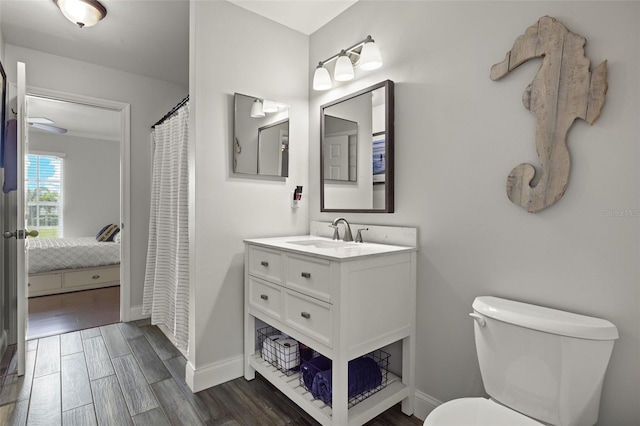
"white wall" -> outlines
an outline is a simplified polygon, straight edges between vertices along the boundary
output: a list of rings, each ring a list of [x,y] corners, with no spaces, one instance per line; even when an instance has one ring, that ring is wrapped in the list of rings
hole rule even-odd
[[[190,141],[190,254],[191,283],[189,368],[194,377],[190,384],[199,389],[242,375],[244,238],[308,233],[309,222],[308,205],[308,37],[226,2],[191,2],[190,39],[191,51],[190,60],[191,126]],[[269,178],[256,176],[234,175],[231,168],[233,125],[233,96],[235,92],[276,100],[290,105],[290,161],[288,178]],[[301,208],[291,209],[291,193],[297,184],[304,186]]]
[[[351,214],[348,219],[357,223],[416,226],[421,230],[418,260],[417,390],[440,401],[484,393],[475,352],[472,323],[468,316],[474,296],[496,295],[605,318],[616,324],[620,332],[604,382],[600,425],[635,425],[640,423],[640,381],[639,218],[639,175],[640,53],[638,49],[640,13],[639,2],[440,2],[360,1],[310,37],[309,82],[317,62],[371,34],[381,49],[384,65],[377,71],[356,71],[356,79],[324,93],[310,91],[310,219],[330,221],[336,214],[319,214],[319,107],[324,103],[386,79],[395,80],[395,214]],[[578,120],[567,136],[573,162],[569,186],[563,198],[554,206],[533,215],[509,202],[505,192],[506,178],[511,169],[522,162],[538,163],[534,145],[535,117],[522,106],[521,97],[540,65],[539,59],[526,64],[499,82],[489,80],[490,65],[501,61],[517,37],[544,15],[553,16],[587,39],[586,53],[594,66],[607,58],[609,88],[601,118],[592,126]],[[613,218],[611,212],[628,210],[633,214]]]
[[[63,161],[63,237],[78,237],[95,236],[106,225],[111,223],[120,224],[120,146],[118,141],[109,141],[29,131],[29,152],[48,153],[65,153]]]
[[[150,196],[151,168],[151,154],[150,127],[184,97],[188,92],[188,88],[181,85],[142,76],[7,44],[5,48],[6,61],[4,63],[9,81],[15,82],[16,61],[26,62],[28,86],[53,90],[127,103],[131,105],[131,223],[128,224],[131,238],[131,306],[142,305],[142,297],[147,246]]]

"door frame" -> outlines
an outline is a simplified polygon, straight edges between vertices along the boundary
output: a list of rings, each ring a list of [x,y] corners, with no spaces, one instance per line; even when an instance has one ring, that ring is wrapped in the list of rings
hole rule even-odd
[[[27,85],[26,95],[76,103],[119,111],[121,117],[120,144],[120,226],[122,230],[121,245],[120,284],[120,322],[127,322],[131,320],[131,304],[130,300],[131,274],[130,256],[131,238],[130,232],[131,226],[130,195],[131,182],[130,177],[130,104],[121,102],[65,92],[35,87]]]

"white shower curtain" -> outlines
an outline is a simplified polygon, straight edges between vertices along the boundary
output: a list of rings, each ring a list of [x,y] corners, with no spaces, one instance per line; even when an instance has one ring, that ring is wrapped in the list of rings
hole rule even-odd
[[[178,349],[186,352],[188,347],[189,293],[188,188],[188,134],[189,111],[187,102],[171,116],[152,130],[154,149],[148,251],[144,287],[143,314],[151,314],[151,323],[159,326]]]

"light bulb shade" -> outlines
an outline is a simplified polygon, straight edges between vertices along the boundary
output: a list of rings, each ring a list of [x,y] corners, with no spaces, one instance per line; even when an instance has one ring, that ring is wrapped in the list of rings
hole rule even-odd
[[[380,52],[375,42],[371,41],[365,43],[362,48],[359,67],[364,70],[372,70],[382,67],[382,62]]]
[[[106,8],[96,0],[53,0],[67,19],[81,28],[94,26],[102,19],[106,16],[107,12]]]
[[[263,110],[263,104],[261,100],[257,99],[255,99],[252,105],[250,114],[252,118],[256,118],[265,117],[265,113]]]
[[[353,66],[349,57],[343,54],[337,59],[334,71],[334,79],[338,81],[348,81],[354,79],[354,71]]]
[[[313,83],[313,90],[319,91],[331,89],[332,85],[331,79],[329,73],[327,69],[320,65],[316,69],[314,74]]]
[[[263,112],[268,113],[273,113],[278,111],[278,105],[276,102],[265,99],[264,101],[263,99]]]

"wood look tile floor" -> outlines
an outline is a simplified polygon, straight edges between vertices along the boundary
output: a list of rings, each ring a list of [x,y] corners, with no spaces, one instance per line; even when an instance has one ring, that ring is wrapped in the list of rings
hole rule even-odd
[[[0,362],[0,425],[269,425],[318,425],[315,421],[259,375],[251,381],[240,378],[194,394],[189,390],[184,380],[186,360],[157,327],[150,325],[148,320],[127,323],[119,323],[28,341],[26,371],[23,377],[16,376],[15,347],[9,347]],[[414,417],[405,416],[396,405],[368,423],[369,426],[387,426],[422,425],[421,421]]]

